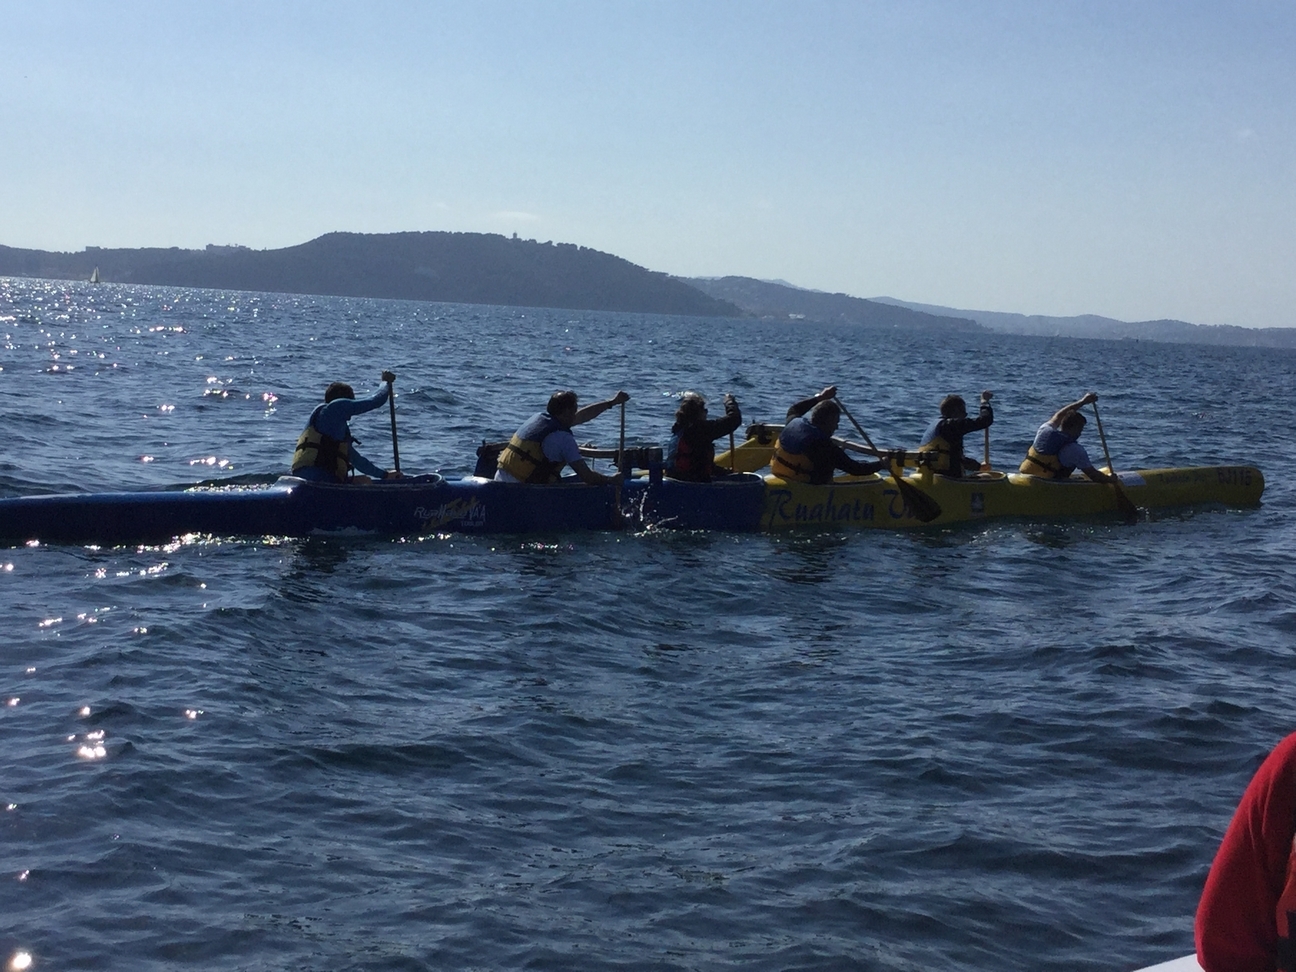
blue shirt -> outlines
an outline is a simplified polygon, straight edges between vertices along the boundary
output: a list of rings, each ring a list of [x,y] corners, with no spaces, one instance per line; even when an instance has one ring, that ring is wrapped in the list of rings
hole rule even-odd
[[[381,407],[388,399],[388,386],[384,385],[374,395],[366,399],[338,398],[324,405],[315,424],[320,432],[340,441],[348,439],[350,435],[348,423],[350,418]],[[358,472],[377,479],[383,478],[387,472],[358,453],[353,443],[349,449],[349,457],[352,467]],[[334,478],[329,471],[316,467],[308,467],[297,474],[300,478],[312,481],[333,482]]]
[[[1046,422],[1039,427],[1032,447],[1043,454],[1047,454],[1045,450],[1050,433],[1056,433],[1066,440],[1055,454],[1061,466],[1073,469],[1085,469],[1094,466],[1086,451],[1076,439],[1061,432],[1061,429]]]

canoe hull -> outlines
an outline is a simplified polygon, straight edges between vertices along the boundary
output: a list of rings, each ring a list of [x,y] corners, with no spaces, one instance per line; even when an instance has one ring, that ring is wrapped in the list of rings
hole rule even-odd
[[[714,484],[630,481],[623,485],[619,503],[615,486],[587,486],[575,480],[551,485],[506,484],[478,478],[452,480],[428,476],[365,486],[319,484],[285,476],[270,487],[56,495],[0,499],[0,543],[32,542],[111,545],[161,543],[187,535],[246,536],[294,536],[347,531],[416,537],[444,532],[499,533],[561,532],[620,528],[624,526],[749,531],[759,528],[766,487],[760,476],[738,477]]]
[[[65,494],[0,499],[0,542],[10,545],[29,542],[107,545],[162,543],[190,534],[237,535],[286,535],[296,517],[291,489],[277,486],[263,489]]]
[[[905,481],[938,502],[941,516],[927,523],[915,517],[890,476],[846,477],[822,487],[747,474],[702,484],[640,478],[616,486],[587,486],[575,480],[552,485],[507,484],[472,477],[455,481],[429,476],[366,486],[319,484],[286,477],[269,487],[41,496],[0,499],[0,543],[42,542],[109,545],[163,543],[185,535],[246,536],[306,536],[313,533],[354,531],[399,536],[417,536],[451,532],[498,534],[599,530],[626,527],[734,531],[863,528],[905,529],[1007,517],[1053,519],[1120,512],[1114,488],[1077,478],[1062,482],[992,472],[959,480],[917,475]],[[1136,506],[1154,509],[1192,505],[1252,506],[1259,502],[1265,484],[1261,471],[1250,465],[1147,470],[1120,474],[1125,493]]]
[[[766,530],[809,528],[875,528],[896,529],[953,524],[993,518],[1059,519],[1121,512],[1115,488],[1076,477],[1061,481],[992,471],[956,480],[939,476],[908,476],[904,481],[938,502],[941,516],[928,522],[916,518],[890,476],[844,477],[826,485],[809,485],[766,476],[767,494],[762,526]],[[1241,507],[1258,505],[1265,485],[1262,472],[1251,465],[1140,470],[1120,474],[1123,490],[1135,507],[1156,509],[1209,504]]]

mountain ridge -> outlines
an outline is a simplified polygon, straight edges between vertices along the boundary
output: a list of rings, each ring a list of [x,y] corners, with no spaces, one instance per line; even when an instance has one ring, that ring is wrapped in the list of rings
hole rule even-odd
[[[241,246],[208,245],[204,249],[88,247],[76,253],[0,247],[0,276],[87,280],[96,269],[103,281],[220,289],[717,317],[754,317],[791,320],[805,319],[936,335],[987,333],[1296,349],[1296,328],[1248,328],[1229,325],[1199,325],[1171,319],[1128,322],[1091,314],[1068,317],[960,309],[887,297],[862,298],[744,276],[681,277],[647,269],[617,256],[571,243],[540,242],[495,234],[432,231],[377,234],[333,232],[294,246],[260,251]]]
[[[989,330],[973,320],[929,313],[838,293],[832,294],[800,288],[781,281],[765,281],[743,276],[681,278],[714,298],[727,301],[758,317],[781,319],[807,319],[931,333],[967,333]]]
[[[497,234],[430,232],[371,234],[333,232],[292,247],[270,250],[210,245],[202,251],[173,248],[107,249],[90,246],[77,254],[0,247],[0,275],[87,280],[97,266],[102,281],[202,288],[524,306],[708,316],[743,316],[736,306],[714,299],[664,273],[648,270],[619,257],[577,245],[508,238]]]
[[[717,298],[726,299],[755,316],[829,321],[846,320],[878,326],[903,326],[902,322],[888,316],[881,308],[904,309],[924,316],[910,319],[910,328],[935,333],[947,332],[966,333],[978,331],[1031,336],[1195,344],[1211,346],[1239,346],[1296,349],[1296,328],[1249,328],[1231,325],[1199,325],[1171,319],[1128,322],[1093,314],[1068,317],[960,309],[887,297],[859,298],[796,286],[787,282],[732,276],[720,277],[681,278]],[[950,322],[943,326],[932,322],[943,318]]]
[[[1165,343],[1180,343],[1225,346],[1296,348],[1296,328],[1249,328],[1232,325],[1199,325],[1173,319],[1164,319],[1128,322],[1093,314],[1066,316],[1032,315],[1008,312],[969,310],[901,300],[884,296],[869,298],[874,302],[916,310],[931,314],[973,320],[995,332],[1036,336],[1055,336],[1113,340],[1144,340]]]

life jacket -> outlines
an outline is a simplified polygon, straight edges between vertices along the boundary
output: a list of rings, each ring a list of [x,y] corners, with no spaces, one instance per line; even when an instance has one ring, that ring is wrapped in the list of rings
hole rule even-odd
[[[938,420],[929,427],[924,436],[924,441],[916,450],[925,456],[919,461],[936,473],[949,476],[962,476],[962,452],[961,441],[956,449],[954,444],[942,434],[942,421]],[[958,455],[955,459],[956,451]]]
[[[816,481],[815,464],[806,451],[812,444],[828,437],[805,417],[798,417],[786,424],[779,435],[771,461],[771,471],[784,480],[807,483]]]
[[[665,469],[668,476],[681,480],[703,482],[711,481],[714,468],[715,447],[712,441],[690,433],[696,430],[685,428],[673,433],[667,444],[665,452]]]
[[[512,437],[499,456],[498,467],[524,483],[542,484],[557,482],[565,462],[548,460],[543,451],[543,440],[552,433],[566,429],[563,425],[546,413],[539,413],[524,424]]]
[[[306,428],[299,437],[292,461],[291,471],[294,475],[305,468],[318,467],[331,474],[338,482],[346,482],[351,469],[349,453],[350,436],[342,440],[335,439],[319,430],[316,423],[325,405],[321,403],[313,412]]]
[[[1067,445],[1073,443],[1076,439],[1051,426],[1046,425],[1040,429],[1028,451],[1028,456],[1020,465],[1019,472],[1045,478],[1063,479],[1070,477],[1075,467],[1063,466],[1058,457],[1061,450]]]

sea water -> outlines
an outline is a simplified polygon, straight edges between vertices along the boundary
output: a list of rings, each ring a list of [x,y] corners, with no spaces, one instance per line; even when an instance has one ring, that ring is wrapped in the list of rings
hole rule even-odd
[[[558,388],[574,387],[585,404],[627,389],[626,435],[633,444],[664,440],[680,391],[737,395],[746,420],[781,421],[788,404],[831,383],[879,446],[914,445],[945,393],[996,392],[991,463],[1015,467],[1039,422],[1093,388],[1116,468],[1256,462],[1269,482],[1259,509],[1163,512],[1129,527],[1117,518],[980,524],[910,532],[826,532],[784,536],[684,533],[218,539],[111,549],[40,545],[0,551],[0,767],[0,959],[30,955],[33,969],[840,969],[1125,970],[1191,951],[1191,920],[1206,870],[1239,795],[1263,754],[1294,728],[1292,457],[1296,354],[1282,351],[983,335],[932,336],[796,321],[717,320],[0,279],[0,493],[152,488],[209,480],[268,481],[286,468],[295,440],[328,381],[347,380],[364,396],[394,369],[401,469],[467,474],[480,441],[505,438]],[[392,432],[386,408],[352,421],[362,452],[390,466]],[[581,441],[616,444],[617,410],[579,428]],[[1082,442],[1102,456],[1093,422]]]

